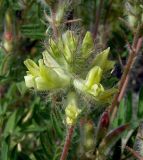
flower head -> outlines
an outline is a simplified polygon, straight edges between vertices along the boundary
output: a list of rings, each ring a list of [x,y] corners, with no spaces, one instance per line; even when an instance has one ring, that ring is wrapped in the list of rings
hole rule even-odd
[[[68,30],[60,36],[59,36],[57,40],[55,41],[51,38],[46,49],[43,53],[43,59],[39,59],[39,66],[33,60],[27,59],[24,63],[28,69],[27,74],[24,78],[25,78],[25,83],[28,88],[34,88],[38,90],[49,90],[53,89],[66,88],[70,86],[74,86],[78,90],[85,93],[85,94],[90,95],[95,98],[96,101],[109,101],[115,92],[115,88],[106,90],[101,83],[102,75],[106,72],[112,69],[114,65],[114,62],[108,59],[109,53],[110,48],[105,49],[104,51],[96,55],[95,59],[93,59],[92,66],[85,78],[85,79],[76,78],[76,75],[82,75],[82,71],[84,72],[86,68],[85,61],[90,55],[94,50],[94,44],[92,36],[90,32],[87,32],[84,37],[80,45],[78,41],[81,38],[71,30]]]

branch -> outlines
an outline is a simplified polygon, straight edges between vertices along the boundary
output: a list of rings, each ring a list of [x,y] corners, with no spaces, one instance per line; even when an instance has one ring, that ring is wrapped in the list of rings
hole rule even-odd
[[[68,153],[71,142],[72,137],[74,129],[74,126],[70,126],[68,129],[68,130],[65,142],[62,154],[60,160],[66,160]]]
[[[52,20],[51,25],[53,32],[55,40],[58,38],[58,32],[57,28],[55,24],[55,14],[56,14],[54,9],[52,7],[51,12],[51,16]]]
[[[96,12],[96,16],[95,25],[93,32],[93,37],[95,41],[98,31],[99,23],[101,12],[103,5],[104,0],[100,0],[100,2],[98,8]]]
[[[134,38],[132,46],[132,50],[130,51],[128,60],[126,65],[122,76],[119,84],[118,91],[114,98],[113,99],[112,103],[109,109],[109,111],[111,115],[111,119],[114,119],[115,116],[120,102],[123,96],[127,86],[130,72],[133,64],[134,63],[134,59],[138,53],[142,45],[143,38],[141,37],[140,39],[140,30],[142,27],[143,26],[138,26],[136,33],[134,36]]]
[[[136,158],[139,160],[143,160],[143,157],[140,156],[138,152],[137,152],[131,148],[127,146],[125,148]]]

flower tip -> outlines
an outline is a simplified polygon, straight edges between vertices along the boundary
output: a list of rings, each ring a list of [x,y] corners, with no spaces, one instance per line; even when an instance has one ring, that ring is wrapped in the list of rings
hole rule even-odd
[[[34,76],[33,76],[30,74],[26,76],[24,76],[25,82],[26,87],[29,88],[34,88],[35,87]]]

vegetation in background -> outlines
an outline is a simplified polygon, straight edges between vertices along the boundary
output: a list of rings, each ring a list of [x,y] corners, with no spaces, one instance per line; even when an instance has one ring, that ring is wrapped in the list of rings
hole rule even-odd
[[[0,33],[1,37],[0,50],[0,160],[88,160],[143,159],[142,123],[143,115],[143,87],[137,83],[134,77],[133,69],[138,73],[138,68],[134,68],[134,64],[138,63],[137,59],[142,55],[143,4],[142,0],[126,0],[122,1],[116,0],[111,0],[107,1],[103,0],[33,0],[0,0]],[[139,90],[135,90],[131,82],[138,86]]]

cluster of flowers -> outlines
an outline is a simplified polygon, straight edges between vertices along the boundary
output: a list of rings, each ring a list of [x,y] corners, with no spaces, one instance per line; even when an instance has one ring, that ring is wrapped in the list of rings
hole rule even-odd
[[[79,76],[75,76],[77,73],[77,69],[75,66],[77,65],[79,57],[80,57],[84,64],[94,50],[94,44],[91,33],[87,32],[84,37],[81,44],[79,44],[79,37],[72,31],[68,30],[60,37],[55,41],[52,39],[49,40],[49,45],[43,53],[43,59],[39,59],[38,66],[32,59],[27,59],[24,63],[28,69],[27,74],[24,78],[25,78],[25,83],[28,88],[33,88],[37,90],[46,90],[59,89],[63,88],[64,89],[70,86],[74,86],[77,90],[85,94],[92,96],[97,101],[102,101],[110,99],[112,94],[117,90],[113,88],[105,90],[101,82],[102,77],[105,72],[112,69],[114,65],[114,62],[108,59],[109,52],[110,48],[108,48],[102,52],[96,55],[96,56],[93,60],[91,68],[84,79],[80,78],[76,78]],[[65,111],[66,112],[67,120],[66,119],[67,124],[72,125],[76,120],[80,112],[80,109],[78,109],[75,97],[70,95],[69,103]]]

